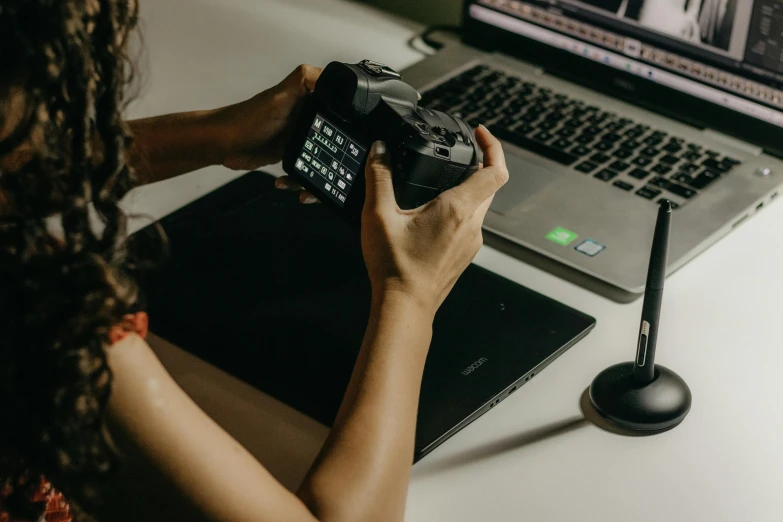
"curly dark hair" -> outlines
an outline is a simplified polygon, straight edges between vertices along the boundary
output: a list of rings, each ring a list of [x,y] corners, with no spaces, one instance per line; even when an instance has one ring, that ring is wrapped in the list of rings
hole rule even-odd
[[[126,157],[132,139],[123,118],[124,96],[133,68],[127,54],[127,42],[138,20],[136,0],[1,0],[0,7],[0,129],[10,129],[0,141],[0,158],[24,157],[12,167],[0,160],[0,491],[13,491],[1,508],[19,519],[38,520],[45,507],[31,500],[43,477],[66,495],[77,519],[86,520],[97,499],[102,478],[116,466],[116,457],[105,428],[105,412],[112,380],[105,353],[111,328],[138,307],[138,292],[132,275],[138,260],[126,238],[126,217],[118,203],[134,185],[134,175]]]

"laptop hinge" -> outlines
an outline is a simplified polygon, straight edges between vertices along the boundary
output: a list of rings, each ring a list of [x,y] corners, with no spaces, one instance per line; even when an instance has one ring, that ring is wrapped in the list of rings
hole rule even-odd
[[[761,156],[764,152],[762,148],[740,140],[738,139],[710,129],[704,129],[702,132],[707,138],[721,142],[736,149],[740,150],[756,157]]]

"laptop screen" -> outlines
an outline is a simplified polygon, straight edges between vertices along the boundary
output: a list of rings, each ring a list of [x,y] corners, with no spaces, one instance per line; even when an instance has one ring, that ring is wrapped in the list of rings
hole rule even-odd
[[[550,0],[546,1],[474,0],[469,5],[468,14],[471,18],[630,73],[764,121],[783,127],[783,2],[779,0]]]

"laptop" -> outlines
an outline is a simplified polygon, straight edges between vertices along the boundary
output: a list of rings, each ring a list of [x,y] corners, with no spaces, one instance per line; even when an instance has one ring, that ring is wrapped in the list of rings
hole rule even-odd
[[[161,220],[170,242],[168,261],[141,280],[153,332],[328,426],[334,421],[358,353],[369,317],[370,287],[361,252],[359,232],[322,205],[300,206],[296,195],[275,190],[273,176],[251,172]],[[436,316],[432,344],[424,372],[414,453],[417,461],[484,413],[497,409],[500,402],[517,391],[594,328],[595,319],[472,264],[462,276]]]
[[[669,272],[677,270],[777,197],[783,181],[783,70],[780,2],[765,0],[467,0],[464,8],[463,39],[404,71],[404,78],[423,93],[422,105],[460,115],[472,125],[484,124],[504,142],[511,179],[495,198],[484,228],[510,242],[634,295],[643,291],[658,202],[665,198],[677,206],[672,229]]]

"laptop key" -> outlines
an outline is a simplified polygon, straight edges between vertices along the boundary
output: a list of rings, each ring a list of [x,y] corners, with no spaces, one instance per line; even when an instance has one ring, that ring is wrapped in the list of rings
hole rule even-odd
[[[575,167],[576,170],[580,172],[586,173],[590,173],[595,170],[599,166],[594,163],[588,161],[584,161],[586,162],[581,163]]]
[[[545,117],[549,120],[557,122],[561,121],[565,119],[565,115],[561,112],[557,111],[554,111],[549,114]]]
[[[693,180],[693,177],[688,174],[684,172],[679,172],[672,178],[676,181],[680,183],[687,184],[691,184]]]
[[[693,190],[678,184],[673,183],[667,190],[672,193],[681,197],[685,199],[689,199],[696,195],[696,192]]]
[[[595,136],[587,134],[583,134],[573,140],[579,143],[587,145],[595,141]]]
[[[609,165],[609,168],[613,170],[618,172],[622,172],[630,168],[630,165],[621,161],[616,161]]]
[[[720,173],[725,173],[732,169],[733,165],[728,164],[718,161],[713,158],[709,158],[702,163],[703,166],[711,170],[716,171]]]
[[[644,149],[640,151],[640,153],[646,156],[653,157],[657,156],[661,151],[660,150],[653,147],[648,147]]]
[[[649,146],[653,147],[654,146],[658,145],[664,141],[661,137],[655,136],[654,135],[644,139],[643,142]]]
[[[637,179],[644,179],[650,175],[651,174],[647,171],[643,170],[643,169],[636,168],[629,172],[630,176]]]
[[[624,136],[630,139],[635,139],[644,135],[644,132],[634,128],[627,130],[624,134]]]
[[[666,155],[659,159],[660,162],[666,164],[673,165],[679,162],[680,160],[681,159],[676,156],[672,155],[668,154],[670,155]]]
[[[665,189],[669,187],[668,186],[672,184],[670,181],[662,177],[656,177],[656,178],[651,179],[650,184],[657,187]]]
[[[557,135],[565,138],[570,137],[576,134],[576,132],[573,128],[564,127],[555,132],[556,136]]]
[[[492,125],[489,130],[497,137],[519,147],[561,164],[569,166],[578,161],[579,157],[565,151],[559,150],[537,141],[532,140],[524,135],[517,132],[512,132],[502,128]]]
[[[642,146],[643,145],[639,142],[635,140],[627,140],[620,145],[622,148],[630,150],[635,150]]]
[[[720,153],[712,150],[706,150],[705,153],[713,158],[720,156]]]
[[[608,151],[614,148],[614,144],[610,142],[604,141],[600,141],[599,143],[595,144],[593,148],[596,150],[604,152]]]
[[[680,170],[688,174],[693,174],[701,169],[701,167],[697,165],[690,163],[686,163],[686,164],[679,166]]]
[[[683,147],[679,144],[675,142],[670,142],[662,148],[669,153],[676,153],[681,151]]]
[[[734,159],[730,157],[727,156],[723,158],[723,162],[729,164],[733,166],[741,165],[741,161]]]
[[[668,173],[672,170],[672,168],[663,164],[659,164],[654,167],[653,166],[651,170],[659,174],[664,175]]]
[[[570,148],[572,144],[572,142],[571,141],[566,139],[561,138],[556,140],[550,144],[555,148],[564,150]]]
[[[638,156],[632,160],[632,163],[641,167],[645,167],[649,165],[654,161],[648,157],[644,156]]]
[[[618,173],[612,171],[607,169],[603,169],[597,173],[594,177],[603,181],[609,181],[613,179],[618,176]]]
[[[582,145],[579,145],[571,149],[571,153],[576,155],[579,156],[584,156],[591,153],[592,152],[589,148]]]
[[[631,191],[635,187],[631,184],[626,182],[620,181],[614,181],[613,185],[621,189],[627,191]]]
[[[690,162],[694,162],[698,161],[702,158],[702,154],[698,152],[692,151],[686,153],[682,155],[682,158]]]
[[[614,133],[607,133],[601,137],[601,141],[606,141],[611,143],[615,143],[621,140],[622,140],[622,136],[619,135]]]
[[[499,115],[498,114],[495,110],[491,109],[488,109],[479,114],[487,120],[495,118]]]
[[[706,188],[712,183],[720,178],[720,174],[707,170],[706,170],[687,184],[698,190],[702,190]]]
[[[557,122],[552,121],[548,120],[546,120],[537,126],[541,129],[547,131],[551,130],[557,127],[558,126]]]
[[[544,142],[548,141],[554,137],[553,135],[548,132],[544,131],[543,131],[533,136],[533,140],[534,139],[538,141]]]
[[[685,199],[689,199],[695,195],[695,191],[672,182],[664,178],[659,177],[653,179],[650,183],[655,186],[666,190]]]
[[[635,192],[636,194],[646,199],[651,200],[660,195],[662,191],[648,187],[644,187]]]
[[[633,156],[633,152],[626,149],[617,149],[613,154],[616,158],[623,159],[627,159]]]
[[[600,164],[605,163],[613,159],[609,156],[605,154],[601,153],[597,153],[590,157],[590,161]]]

